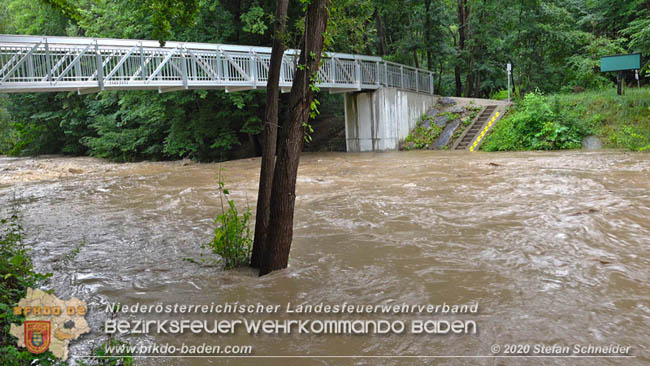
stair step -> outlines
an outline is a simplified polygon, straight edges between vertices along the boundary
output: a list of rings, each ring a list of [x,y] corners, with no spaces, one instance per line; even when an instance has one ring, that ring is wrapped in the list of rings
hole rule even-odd
[[[480,132],[485,124],[492,116],[497,108],[494,104],[490,106],[486,106],[483,110],[469,127],[467,131],[460,141],[456,147],[456,150],[464,150],[468,148],[472,142]]]

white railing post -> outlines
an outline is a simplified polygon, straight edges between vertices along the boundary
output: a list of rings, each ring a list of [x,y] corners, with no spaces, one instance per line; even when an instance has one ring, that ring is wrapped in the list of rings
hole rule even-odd
[[[255,56],[255,52],[251,50],[250,57],[250,74],[253,87],[256,88],[257,86],[257,70]]]
[[[404,80],[403,65],[400,65],[400,86],[403,90],[404,88]]]
[[[51,60],[49,51],[49,47],[48,43],[47,38],[44,39],[45,43],[45,46],[47,74],[47,81],[51,83],[51,74],[50,76],[52,69]]]
[[[221,50],[219,49],[217,49],[216,53],[217,71],[216,69],[217,75],[217,79],[219,80],[223,79],[222,64]]]
[[[99,48],[98,43],[95,39],[95,45],[97,69],[97,78],[99,89],[102,90],[104,89],[104,85],[103,78],[104,80],[103,68],[103,64],[101,54]]]
[[[416,92],[419,92],[419,74],[417,68],[415,71],[416,87]]]
[[[383,62],[384,68],[384,82],[386,86],[391,86],[389,85],[388,74],[388,65],[385,61]]]
[[[433,94],[434,94],[434,86],[433,82],[434,84],[433,74],[431,73],[429,73],[430,85],[430,93]]]
[[[140,42],[140,54],[141,72],[141,78],[143,82],[145,79],[145,69],[144,52],[142,42]]]
[[[380,65],[379,61],[376,62],[375,73],[375,84],[378,86],[380,86]]]
[[[181,56],[181,60],[182,64],[181,66],[183,87],[188,90],[188,81],[187,68],[187,64],[185,54],[185,49],[183,45],[180,50]]]
[[[362,79],[361,60],[360,61],[358,57],[355,57],[355,68],[358,88],[361,89],[362,83]]]

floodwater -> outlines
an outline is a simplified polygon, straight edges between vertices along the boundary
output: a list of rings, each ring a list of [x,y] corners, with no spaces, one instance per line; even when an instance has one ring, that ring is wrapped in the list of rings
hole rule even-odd
[[[54,273],[50,286],[59,298],[78,296],[92,307],[88,317],[93,332],[72,343],[71,355],[87,355],[90,348],[105,340],[101,330],[107,303],[137,304],[218,304],[228,302],[275,304],[297,303],[356,304],[479,304],[479,314],[451,315],[363,315],[355,318],[399,320],[428,319],[471,319],[477,322],[478,334],[305,335],[187,334],[180,336],[149,334],[122,338],[135,344],[142,341],[173,344],[252,345],[256,356],[315,356],[309,358],[138,358],[137,365],[523,365],[643,365],[650,361],[650,155],[612,151],[594,152],[467,153],[422,151],[373,154],[320,153],[302,155],[298,181],[294,237],[289,268],[261,278],[248,269],[225,271],[185,260],[202,258],[200,244],[210,240],[214,217],[220,209],[216,178],[220,165],[177,162],[114,164],[88,158],[0,159],[0,203],[5,211],[12,203],[21,214],[37,268]],[[493,344],[630,346],[632,358],[348,358],[321,358],[317,356],[490,356]],[[238,206],[254,208],[258,182],[259,158],[222,163],[224,180]],[[356,316],[279,314],[254,316],[259,319],[350,319]],[[221,314],[192,317],[198,319],[238,319],[244,315]],[[151,319],[182,319],[180,315],[156,315]],[[123,320],[143,318],[137,315],[119,315]]]

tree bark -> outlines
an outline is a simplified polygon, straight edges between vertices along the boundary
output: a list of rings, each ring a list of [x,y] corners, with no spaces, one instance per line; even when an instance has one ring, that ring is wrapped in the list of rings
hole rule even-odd
[[[266,104],[264,126],[264,139],[262,155],[256,215],[255,233],[250,265],[259,269],[268,231],[270,212],[270,200],[274,171],[277,140],[279,85],[284,48],[282,39],[286,29],[286,21],[288,6],[288,0],[277,0],[272,50],[267,85]]]
[[[295,188],[300,155],[304,144],[304,125],[308,120],[311,106],[314,96],[314,91],[310,86],[313,76],[317,74],[323,49],[324,35],[327,25],[329,0],[312,0],[307,8],[304,43],[301,48],[299,63],[300,67],[296,70],[289,100],[288,118],[283,126],[273,180],[270,205],[270,220],[267,237],[261,261],[260,276],[287,267],[293,232],[293,221],[295,202]]]
[[[467,47],[466,43],[468,39],[471,39],[470,7],[467,0],[459,0],[459,7],[462,1],[462,16],[463,20],[462,24],[459,24],[459,29],[463,29],[463,36],[462,49],[468,51],[468,58],[466,64],[467,65],[465,87],[466,88],[465,93],[465,97],[471,97],[474,84],[474,74],[473,69],[474,51],[473,47]]]
[[[465,48],[465,44],[466,10],[466,0],[457,0],[458,18],[458,31],[459,35],[458,48],[458,60],[462,60],[463,56],[463,52]],[[458,64],[459,61],[457,61],[454,70],[455,74],[456,90],[456,96],[458,97],[462,96],[462,91],[461,70]]]
[[[435,92],[439,94],[437,95],[440,95],[441,85],[441,83],[443,75],[444,67],[443,62],[441,59],[439,62],[439,74],[437,84],[437,88],[436,86]]]
[[[431,49],[432,45],[431,34],[431,19],[430,12],[431,0],[425,0],[425,39],[426,45],[425,45],[427,61],[427,70],[433,70],[433,59]]]
[[[384,56],[385,54],[385,45],[384,32],[382,20],[378,8],[375,8],[374,16],[376,21],[377,32],[378,42],[378,52],[379,56]]]

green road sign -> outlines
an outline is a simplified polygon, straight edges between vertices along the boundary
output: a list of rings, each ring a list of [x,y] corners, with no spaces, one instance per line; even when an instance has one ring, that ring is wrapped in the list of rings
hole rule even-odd
[[[641,68],[640,65],[641,53],[637,53],[635,54],[623,55],[607,56],[601,58],[601,72],[619,71],[630,70],[637,70]]]

